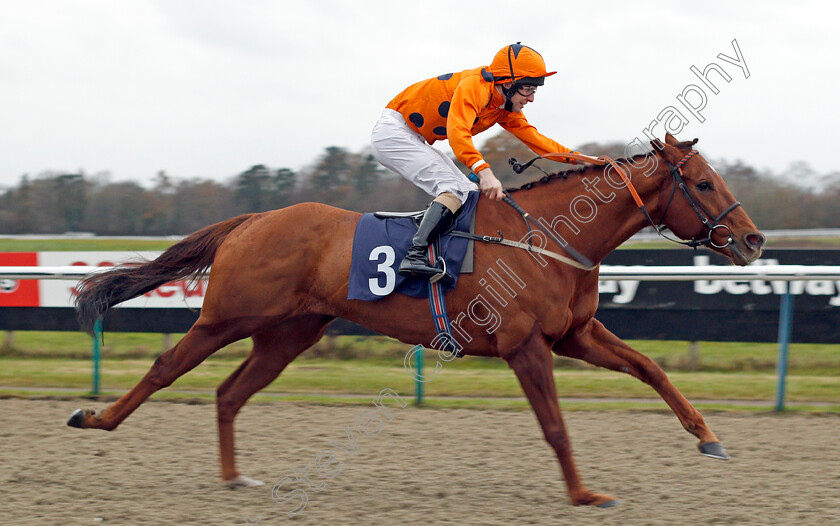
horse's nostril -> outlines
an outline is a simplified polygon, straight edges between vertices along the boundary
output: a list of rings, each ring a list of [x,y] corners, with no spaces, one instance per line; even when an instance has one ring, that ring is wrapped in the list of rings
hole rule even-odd
[[[765,236],[760,233],[752,233],[745,236],[745,240],[748,246],[754,248],[758,248],[762,247],[766,240]]]

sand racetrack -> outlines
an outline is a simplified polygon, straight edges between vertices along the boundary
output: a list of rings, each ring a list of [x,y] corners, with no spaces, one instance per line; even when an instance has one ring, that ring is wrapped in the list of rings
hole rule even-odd
[[[314,458],[334,440],[347,441],[344,429],[365,407],[332,407],[277,402],[247,405],[238,419],[239,464],[244,474],[267,482],[264,488],[229,490],[218,483],[217,442],[214,404],[148,402],[113,432],[70,429],[63,424],[73,409],[82,405],[104,410],[103,402],[0,399],[4,425],[0,426],[0,521],[4,524],[246,524],[246,517],[265,525],[294,524],[779,524],[840,524],[840,416],[705,415],[733,458],[727,462],[704,458],[695,450],[695,438],[684,432],[673,415],[653,412],[574,412],[565,414],[581,475],[591,489],[619,497],[623,506],[606,510],[570,507],[556,461],[530,412],[394,409],[394,417],[377,436],[357,438],[358,455],[341,452],[342,470],[329,480],[315,473]],[[272,486],[285,477],[295,478],[294,469],[310,468],[311,484],[325,484],[320,493],[308,488],[306,507],[292,519],[285,514],[300,500],[279,503],[272,499]],[[295,480],[277,492],[281,496],[305,484]]]

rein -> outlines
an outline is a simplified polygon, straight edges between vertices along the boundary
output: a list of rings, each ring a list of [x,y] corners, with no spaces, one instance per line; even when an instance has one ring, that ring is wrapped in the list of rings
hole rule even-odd
[[[528,244],[505,239],[499,230],[499,237],[483,236],[457,231],[453,231],[448,234],[458,237],[519,248],[555,259],[576,268],[587,271],[594,270],[598,265],[582,254],[567,243],[566,244],[553,232],[538,221],[534,221],[535,225],[574,259],[569,258],[558,253],[533,246],[532,238],[535,232],[531,225],[532,216],[518,205],[508,192],[504,191],[503,201],[519,213],[524,218],[528,234]],[[480,179],[473,173],[469,173],[468,178],[478,184]],[[539,157],[527,163],[526,168],[532,163]]]
[[[619,164],[609,157],[602,156],[593,161],[592,157],[575,153],[550,153],[538,156],[524,164],[520,164],[513,158],[509,159],[510,166],[518,175],[539,159],[549,159],[565,161],[578,160],[601,166],[608,164],[617,171],[636,204],[657,234],[669,241],[694,248],[701,246],[710,246],[721,250],[734,242],[731,229],[726,225],[719,222],[742,203],[736,201],[717,216],[713,216],[700,202],[689,189],[682,174],[682,165],[699,152],[692,150],[674,166],[669,165],[669,171],[673,179],[673,184],[671,194],[658,224],[654,222],[641,198],[630,179]],[[556,253],[533,246],[532,241],[534,230],[531,226],[531,216],[516,203],[506,190],[503,201],[520,213],[525,221],[529,234],[528,244],[509,241],[503,238],[500,231],[500,237],[469,235],[460,235],[476,240],[513,246],[548,256],[583,270],[593,270],[597,265],[572,247],[565,243],[553,232],[538,221],[534,221],[537,227],[572,256],[573,260]],[[709,230],[705,238],[682,241],[668,236],[663,232],[666,228],[663,224],[678,186],[703,225]],[[711,239],[717,229],[724,229],[727,234],[726,244],[718,245]],[[470,174],[475,182],[478,178]]]
[[[538,221],[535,221],[536,226],[551,239],[573,257],[575,262],[579,264],[574,266],[586,270],[592,270],[598,266],[567,243],[565,244],[554,232],[547,228]],[[530,225],[531,215],[520,207],[506,190],[505,195],[502,200],[522,215],[528,229],[528,247],[533,248],[532,240],[534,231]]]

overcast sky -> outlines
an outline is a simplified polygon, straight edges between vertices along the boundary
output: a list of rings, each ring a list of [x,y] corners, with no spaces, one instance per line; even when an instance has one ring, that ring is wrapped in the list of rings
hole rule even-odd
[[[840,32],[835,28],[840,10],[837,2],[569,2],[554,0],[419,1],[156,0],[3,0],[0,22],[0,187],[17,184],[21,175],[57,170],[111,171],[115,180],[131,179],[147,185],[159,169],[179,178],[203,177],[223,181],[255,164],[299,169],[313,162],[326,146],[337,145],[358,152],[368,144],[371,127],[387,102],[408,84],[432,76],[488,64],[497,50],[518,40],[538,50],[558,74],[550,78],[524,113],[542,133],[571,148],[589,141],[633,141],[669,106],[679,109],[690,122],[677,138],[701,138],[699,146],[710,158],[741,159],[754,166],[779,168],[803,159],[821,173],[838,170],[836,126],[840,112]],[[702,123],[676,99],[691,83],[705,89],[707,99]],[[720,91],[715,95],[689,70],[692,65],[702,70],[715,61],[732,77],[728,83],[712,72],[710,78]],[[717,56],[737,57],[735,38],[749,73]],[[495,127],[478,137],[486,139],[501,128]],[[663,123],[653,133],[664,137]],[[687,96],[699,105],[699,94]]]

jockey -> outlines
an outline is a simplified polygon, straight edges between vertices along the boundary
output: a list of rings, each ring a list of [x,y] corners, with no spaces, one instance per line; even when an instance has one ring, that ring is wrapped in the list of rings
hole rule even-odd
[[[448,139],[456,158],[478,176],[481,190],[489,199],[500,200],[504,197],[502,185],[474,146],[472,137],[498,123],[538,154],[571,152],[571,150],[540,134],[526,119],[522,112],[525,105],[533,101],[538,86],[543,86],[545,78],[557,72],[547,72],[543,57],[531,48],[518,43],[504,47],[496,54],[491,65],[438,76],[409,86],[390,101],[372,130],[372,153],[381,164],[412,182],[435,198],[426,211],[406,256],[399,266],[399,273],[426,278],[438,274],[441,270],[429,265],[426,253],[430,239],[448,224],[466,200],[469,192],[477,189],[446,155],[431,146],[435,141]]]

